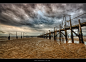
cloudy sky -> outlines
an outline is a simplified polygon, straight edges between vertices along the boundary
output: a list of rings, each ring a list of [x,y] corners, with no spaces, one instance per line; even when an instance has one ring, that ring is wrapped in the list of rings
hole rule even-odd
[[[0,36],[4,36],[2,35],[6,36],[4,35],[8,36],[9,33],[11,33],[11,35],[15,35],[17,30],[19,36],[20,34],[21,36],[21,32],[25,32],[25,35],[36,36],[40,35],[40,34],[49,32],[49,30],[53,31],[55,26],[56,27],[58,27],[55,29],[59,29],[58,25],[63,23],[61,22],[64,21],[63,18],[63,14],[66,14],[71,15],[72,23],[72,25],[78,24],[78,19],[82,20],[81,21],[81,23],[86,22],[86,14],[82,16],[75,19],[73,19],[75,17],[84,13],[86,13],[86,3],[47,3],[49,4],[45,3],[0,3]],[[85,33],[86,32],[86,28],[85,27],[81,28],[83,29],[83,33]],[[66,19],[69,20],[69,16],[66,16]],[[67,24],[69,25],[68,22]]]

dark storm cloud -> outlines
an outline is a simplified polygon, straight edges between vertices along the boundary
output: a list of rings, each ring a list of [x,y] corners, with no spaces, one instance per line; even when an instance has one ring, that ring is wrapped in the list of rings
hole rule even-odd
[[[48,27],[54,26],[52,27],[57,26],[54,24],[59,24],[62,22],[58,20],[62,20],[63,13],[64,14],[69,14],[69,15],[73,13],[74,13],[76,14],[72,15],[73,17],[79,14],[81,9],[83,10],[81,11],[86,11],[86,7],[85,9],[86,4],[83,4],[79,3],[81,4],[67,3],[57,3],[53,4],[49,3],[51,4],[47,3],[49,4],[45,3],[38,3],[40,4],[34,3],[13,3],[15,4],[11,3],[7,4],[9,3],[1,3],[0,6],[0,23],[8,25],[19,26],[23,26],[23,25],[36,29],[36,30],[44,28],[50,28]],[[44,24],[44,27],[36,26],[37,25],[41,25],[39,24]],[[77,23],[75,20],[73,23]],[[46,27],[45,26],[46,24]]]
[[[28,8],[22,5],[22,4],[2,4],[0,5],[0,9],[1,11],[0,11],[0,14],[2,14],[2,12],[7,12],[6,14],[8,13],[9,10],[11,13],[13,13],[15,16],[19,17],[21,19],[21,22],[23,20],[25,21],[24,19],[24,15],[19,13],[16,10],[12,9],[11,5],[15,7],[18,6],[18,8],[21,8],[22,6],[24,7],[23,9],[25,11],[25,13],[27,13],[29,17],[30,16],[32,18],[36,17],[36,15],[32,13],[32,11],[27,9]],[[1,23],[5,23],[6,24],[7,23],[7,24],[13,24],[14,23],[15,26],[15,23],[14,23],[15,21],[15,20],[13,22],[11,17],[9,18],[9,16],[7,17],[5,16],[4,17],[1,15],[0,16],[2,16],[2,17],[0,18],[1,19]],[[19,24],[20,25],[19,22],[16,22],[16,24]],[[33,4],[30,4],[31,5],[31,8]],[[27,25],[27,23],[25,23]],[[17,9],[17,8],[14,8]],[[29,6],[29,5],[28,6]],[[8,14],[9,15],[9,14]]]
[[[82,9],[86,12],[86,3],[82,3],[83,5]]]

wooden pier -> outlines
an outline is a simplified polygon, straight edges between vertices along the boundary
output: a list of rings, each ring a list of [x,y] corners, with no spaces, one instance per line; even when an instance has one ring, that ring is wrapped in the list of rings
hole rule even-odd
[[[46,38],[50,37],[48,38],[51,39],[51,34],[54,34],[54,41],[56,41],[57,35],[59,34],[59,40],[61,43],[62,35],[65,36],[66,43],[68,43],[68,39],[67,36],[68,38],[67,34],[67,30],[70,30],[71,32],[71,39],[72,43],[74,43],[73,34],[74,33],[77,37],[78,35],[79,41],[79,43],[84,43],[83,38],[82,30],[81,27],[86,26],[86,22],[81,23],[80,24],[80,19],[76,20],[79,22],[79,24],[72,26],[71,22],[71,18],[69,21],[70,22],[70,26],[69,27],[65,27],[65,24],[64,27],[65,28],[61,29],[61,24],[59,25],[60,29],[59,30],[55,30],[55,26],[54,28],[54,32],[50,32],[50,31],[49,29],[49,33],[44,34],[37,37]],[[78,34],[73,31],[73,29],[78,29]],[[64,31],[65,33],[65,34],[61,32]],[[58,34],[56,33],[58,32]],[[49,36],[47,36],[48,34]]]

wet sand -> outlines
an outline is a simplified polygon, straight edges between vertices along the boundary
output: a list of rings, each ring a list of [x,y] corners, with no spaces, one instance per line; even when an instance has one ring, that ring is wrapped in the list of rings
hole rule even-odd
[[[55,59],[53,58],[58,59],[63,59],[61,58],[65,59],[63,58],[70,59],[79,58],[77,59],[82,58],[86,58],[86,45],[82,44],[83,43],[77,44],[71,43],[65,44],[67,43],[62,43],[60,44],[59,42],[47,39],[39,38],[25,38],[23,39],[17,39],[4,41],[0,41],[0,58],[19,58],[17,59],[21,58],[36,59],[37,58],[41,59],[45,59],[49,58],[50,59]]]

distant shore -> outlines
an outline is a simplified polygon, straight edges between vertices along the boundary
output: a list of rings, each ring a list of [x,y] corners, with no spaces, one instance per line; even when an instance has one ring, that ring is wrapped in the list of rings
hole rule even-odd
[[[0,37],[0,41],[4,41],[8,40],[8,37],[6,36],[4,37]],[[73,37],[75,41],[79,41],[79,38],[75,36],[76,37]],[[86,43],[86,36],[83,36],[83,41],[85,41]],[[16,39],[16,37],[10,37],[11,40]],[[23,37],[26,38],[33,38],[31,37]],[[21,37],[18,37],[18,39],[21,39]],[[68,40],[71,40],[71,38],[68,38]],[[59,39],[58,36],[57,39]],[[64,40],[66,39],[64,38],[63,38]],[[36,36],[36,38],[37,38],[37,37]],[[53,40],[53,37],[52,38]],[[47,37],[47,39],[48,39],[48,38]]]

